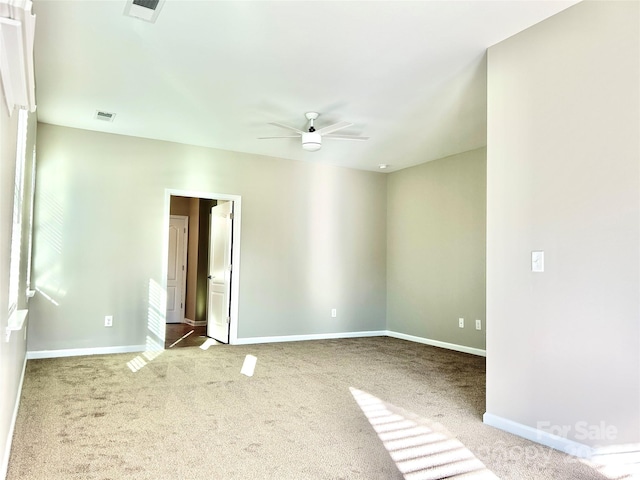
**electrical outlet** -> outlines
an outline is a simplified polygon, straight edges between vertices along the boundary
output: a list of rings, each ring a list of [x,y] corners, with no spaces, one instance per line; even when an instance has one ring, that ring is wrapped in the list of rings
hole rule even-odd
[[[331,311],[331,316],[332,318],[336,318],[337,316],[337,309],[333,308]]]
[[[481,330],[482,328],[482,324],[481,320],[477,319],[476,320],[476,330]]]
[[[105,316],[104,322],[104,326],[107,327],[112,327],[113,323],[113,316],[109,315],[107,316]]]
[[[464,328],[464,318],[459,318],[459,328]]]

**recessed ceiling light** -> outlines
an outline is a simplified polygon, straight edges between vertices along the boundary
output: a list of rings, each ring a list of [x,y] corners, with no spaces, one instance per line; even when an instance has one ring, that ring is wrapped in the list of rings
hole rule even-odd
[[[379,169],[385,169],[389,168],[390,165],[386,164],[379,164]]]

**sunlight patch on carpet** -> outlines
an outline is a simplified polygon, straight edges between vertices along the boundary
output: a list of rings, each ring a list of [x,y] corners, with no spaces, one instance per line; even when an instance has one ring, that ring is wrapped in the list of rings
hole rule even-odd
[[[127,365],[132,372],[135,373],[145,367],[147,363],[152,361],[165,351],[159,343],[149,336],[147,336],[146,347],[145,351],[127,363]]]
[[[257,357],[256,357],[252,355],[246,355],[243,365],[241,369],[241,374],[243,374],[250,377],[253,376],[255,368],[257,361]]]
[[[132,361],[127,362],[127,365],[133,373],[137,372],[138,371],[144,367],[148,363],[140,356],[138,356],[131,360]]]
[[[498,480],[497,476],[487,469],[485,465],[458,440],[453,437],[442,425],[425,419],[387,403],[372,395],[357,389],[350,387],[352,395],[378,435],[380,439],[406,480],[437,480],[441,479]]]
[[[211,338],[207,338],[205,341],[199,348],[203,350],[207,350],[210,346],[215,345],[219,344],[218,343],[217,341]]]

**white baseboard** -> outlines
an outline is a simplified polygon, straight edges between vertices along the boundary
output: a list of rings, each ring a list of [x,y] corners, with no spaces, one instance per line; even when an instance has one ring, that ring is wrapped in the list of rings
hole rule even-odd
[[[562,452],[580,458],[589,459],[598,451],[591,447],[569,439],[555,435],[549,433],[490,413],[483,414],[483,423],[534,442],[538,443]]]
[[[448,343],[416,336],[385,330],[376,331],[342,332],[338,333],[318,334],[294,335],[258,337],[239,338],[231,344],[238,345],[299,341],[350,338],[386,336],[410,341],[480,356],[486,357],[486,350],[479,349],[456,344]]]
[[[613,445],[602,447],[593,447],[562,437],[489,413],[484,413],[483,422],[488,425],[529,440],[546,446],[578,458],[589,459],[597,463],[601,461],[606,464],[608,459],[615,459],[616,464],[629,465],[640,465],[640,444],[629,444]]]
[[[443,348],[486,357],[486,351],[470,347],[433,340],[386,330],[378,331],[341,332],[335,333],[293,335],[237,338],[234,342],[230,342],[234,345],[243,345],[315,340],[387,336]],[[133,345],[131,346],[109,347],[33,351],[27,351],[27,359],[34,359],[57,358],[74,356],[141,352],[146,350],[146,345]]]
[[[232,343],[235,345],[242,345],[266,343],[289,342],[297,341],[318,340],[365,337],[386,336],[386,331],[363,331],[359,332],[345,332],[335,333],[317,334],[295,335],[277,336],[257,337],[239,338]]]
[[[461,352],[481,356],[486,357],[486,350],[469,347],[462,345],[454,344],[411,335],[386,330],[385,335],[391,337],[410,341],[414,342]]]
[[[185,323],[191,326],[205,326],[207,325],[207,321],[196,321],[186,318],[184,319],[184,323]]]
[[[128,346],[108,347],[69,349],[52,350],[32,351],[27,351],[27,359],[36,359],[55,358],[103,354],[131,353],[136,352],[141,352],[146,350],[146,345],[132,345]]]
[[[8,468],[12,443],[13,435],[18,414],[22,388],[24,380],[26,368],[27,359],[25,355],[21,376],[16,395],[14,409],[5,445],[5,451],[2,458],[2,464],[0,464],[0,479],[5,479],[8,472]]]

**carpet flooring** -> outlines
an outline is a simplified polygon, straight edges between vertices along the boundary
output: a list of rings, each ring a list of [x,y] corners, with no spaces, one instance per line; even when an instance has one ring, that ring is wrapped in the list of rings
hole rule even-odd
[[[410,480],[446,478],[465,479],[603,480],[608,478],[591,465],[482,424],[485,407],[485,358],[385,337],[237,346],[215,344],[145,353],[91,356],[28,361],[8,471],[7,480],[50,480],[279,479],[286,480],[323,479]],[[253,376],[240,374],[247,355],[258,358]]]

